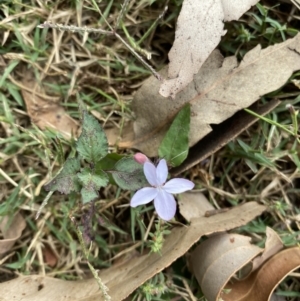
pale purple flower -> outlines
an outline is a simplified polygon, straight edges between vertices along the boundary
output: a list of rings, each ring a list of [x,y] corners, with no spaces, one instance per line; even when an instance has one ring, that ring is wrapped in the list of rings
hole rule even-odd
[[[137,191],[132,198],[130,203],[131,207],[134,207],[148,203],[154,199],[154,206],[160,218],[167,221],[171,219],[175,216],[176,208],[176,203],[173,194],[181,193],[193,189],[194,183],[188,180],[181,178],[175,178],[170,180],[166,182],[168,174],[168,170],[166,160],[162,158],[156,168],[152,162],[145,162],[143,167],[145,176],[149,183],[153,187],[145,187]]]

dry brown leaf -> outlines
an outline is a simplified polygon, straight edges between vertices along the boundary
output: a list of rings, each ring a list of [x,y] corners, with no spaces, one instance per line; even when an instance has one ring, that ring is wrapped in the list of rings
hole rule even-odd
[[[41,130],[45,130],[47,128],[53,129],[61,133],[64,137],[69,138],[77,134],[78,127],[78,123],[66,113],[63,107],[56,102],[52,102],[46,99],[49,97],[44,98],[40,95],[45,95],[45,93],[41,87],[37,86],[37,83],[33,80],[26,79],[23,83],[24,86],[26,86],[27,90],[23,89],[22,91],[22,95],[27,107],[27,112],[33,123],[37,125]]]
[[[284,250],[270,258],[261,268],[253,273],[246,279],[242,281],[228,284],[225,289],[231,290],[227,293],[221,292],[221,298],[225,301],[265,301],[270,300],[272,293],[279,283],[290,273],[294,270],[300,267],[300,248],[298,247],[288,249]]]
[[[105,129],[105,133],[108,141],[109,146],[114,146],[116,145],[118,140],[120,137],[120,130],[118,128],[114,127],[114,128]]]
[[[42,254],[43,254],[45,265],[46,263],[49,267],[53,267],[57,264],[58,260],[57,256],[56,255],[53,251],[49,245],[47,245],[42,249]]]
[[[3,301],[53,301],[77,301],[82,300],[88,296],[95,294],[98,294],[99,291],[94,279],[75,281],[65,281],[58,279],[47,277],[33,275],[31,276],[22,276],[16,279],[0,284],[1,292],[0,300]]]
[[[265,248],[261,256],[258,257],[253,260],[252,268],[252,272],[253,271],[260,267],[264,262],[284,248],[283,242],[282,241],[279,236],[272,228],[268,227],[266,229],[266,234],[267,238],[266,239]]]
[[[225,33],[223,21],[237,20],[252,6],[258,2],[258,0],[245,0],[241,1],[223,0],[207,0],[199,2],[194,0],[184,0],[181,11],[177,21],[177,26],[175,34],[175,40],[169,54],[169,59],[168,80],[164,80],[160,88],[160,94],[165,97],[169,96],[174,97],[178,92],[182,90],[193,80],[193,76],[197,73],[210,54],[216,47]]]
[[[244,266],[239,272],[239,279],[241,280],[249,276],[249,274],[253,272],[258,268],[266,261],[275,254],[282,250],[284,246],[280,238],[276,232],[272,229],[268,227],[266,229],[266,238],[265,247],[261,255],[257,257],[250,263]]]
[[[213,210],[214,208],[209,202],[203,193],[187,192],[179,195],[178,196],[178,201],[180,214],[188,221],[191,221],[192,218],[197,218],[202,217],[205,215],[206,211]]]
[[[227,212],[207,218],[203,217],[195,218],[191,219],[191,225],[187,227],[179,227],[172,230],[170,235],[167,236],[160,254],[148,254],[131,260],[120,266],[112,267],[99,273],[101,278],[109,288],[109,293],[113,301],[123,300],[138,287],[143,283],[168,266],[179,257],[186,253],[189,248],[202,236],[217,232],[228,230],[245,224],[263,212],[267,208],[254,202],[250,202],[237,207],[235,207]],[[27,277],[22,277],[0,284],[1,297],[1,301],[11,301],[12,299],[16,301],[46,301],[51,300],[62,301],[102,301],[103,299],[97,287],[96,281],[92,279],[81,281],[68,282],[56,279],[46,278],[35,276],[29,276]],[[38,290],[39,285],[43,285],[41,290]]]
[[[208,301],[216,301],[221,291],[232,276],[246,264],[264,250],[250,243],[251,238],[236,234],[222,233],[211,237],[199,245],[193,252],[191,258],[191,266],[201,288],[203,293]]]
[[[216,235],[210,238],[195,249],[191,257],[193,270],[205,296],[208,301],[218,300],[220,294],[226,284],[235,273],[240,269],[239,278],[247,276],[280,250],[283,248],[282,241],[275,231],[267,227],[266,232],[267,237],[264,250],[255,246],[250,244],[250,238],[244,236],[233,234],[222,234]],[[255,258],[260,252],[262,255]],[[254,258],[253,262],[249,261]],[[214,279],[213,283],[210,279]]]
[[[14,244],[20,237],[26,225],[26,223],[24,219],[21,215],[22,214],[18,213],[13,217],[5,216],[0,219],[0,230],[2,234],[3,238],[4,239],[0,239],[0,256],[11,249]]]
[[[262,50],[259,45],[246,54],[242,62],[238,64],[237,59],[233,56],[224,59],[218,51],[214,51],[205,62],[199,72],[194,77],[194,81],[178,94],[175,100],[166,99],[159,95],[159,83],[154,77],[150,77],[138,91],[133,100],[132,108],[136,116],[134,127],[135,139],[120,142],[119,147],[137,148],[150,157],[157,156],[157,151],[169,125],[174,117],[186,103],[191,103],[191,125],[189,141],[191,147],[212,130],[209,124],[218,124],[225,120],[241,109],[249,106],[263,95],[279,88],[285,83],[293,72],[300,69],[300,61],[299,57],[300,47],[300,33],[293,38]]]
[[[107,129],[105,128],[104,130],[107,137],[108,142],[109,146],[116,146],[121,138],[121,136],[122,132],[126,133],[127,131],[129,134],[133,126],[133,124],[134,123],[130,122],[126,124],[122,129],[115,127]],[[127,137],[124,139],[132,139],[132,137]]]

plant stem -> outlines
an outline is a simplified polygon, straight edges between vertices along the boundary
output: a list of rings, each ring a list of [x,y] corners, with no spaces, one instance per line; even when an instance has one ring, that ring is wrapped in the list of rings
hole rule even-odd
[[[281,129],[293,136],[295,136],[295,135],[294,131],[292,131],[288,129],[284,126],[267,118],[256,113],[248,109],[244,109],[245,111],[254,116],[271,124],[276,126]]]
[[[100,289],[103,294],[105,301],[111,301],[111,297],[109,296],[108,291],[109,290],[105,284],[104,284],[99,276],[97,271],[94,268],[89,262],[88,257],[89,257],[89,253],[85,245],[82,234],[76,222],[74,217],[70,216],[71,221],[72,221],[75,226],[76,231],[79,241],[80,245],[81,245],[84,256],[91,271],[98,284]]]
[[[114,28],[115,30],[115,31],[119,28],[121,21],[122,20],[124,15],[125,15],[128,5],[130,1],[131,0],[124,0],[123,6],[122,4],[121,6],[121,10],[119,14]]]
[[[97,33],[101,33],[107,35],[113,35],[115,34],[111,31],[108,31],[100,29],[84,27],[79,27],[71,25],[66,25],[55,23],[53,23],[46,21],[44,23],[37,26],[39,28],[53,28],[55,29],[68,31],[75,32],[85,32],[92,33],[90,32]]]
[[[163,79],[161,75],[137,53],[122,37],[113,30],[114,31],[108,31],[100,29],[94,28],[83,27],[79,27],[71,25],[67,25],[59,24],[48,22],[47,21],[37,26],[39,28],[53,28],[55,29],[76,32],[100,33],[106,35],[112,35],[116,37],[145,67],[150,70],[153,75],[160,81],[164,80]]]
[[[151,71],[155,78],[156,78],[160,81],[164,80],[163,79],[159,73],[151,66],[135,51],[121,36],[116,33],[115,34],[115,35],[124,45],[141,63]]]

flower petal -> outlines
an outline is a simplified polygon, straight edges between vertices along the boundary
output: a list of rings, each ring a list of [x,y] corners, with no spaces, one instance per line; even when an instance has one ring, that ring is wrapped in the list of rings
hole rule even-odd
[[[180,178],[174,178],[167,182],[163,187],[164,190],[168,193],[181,193],[194,188],[195,184],[192,182],[186,179]]]
[[[132,207],[136,207],[140,205],[146,204],[153,200],[157,195],[158,193],[157,189],[150,187],[146,187],[137,191],[133,196],[130,202],[130,206]]]
[[[167,221],[171,219],[175,216],[176,208],[176,202],[173,196],[163,190],[160,190],[158,194],[154,200],[154,205],[158,215],[160,218]]]
[[[154,186],[158,186],[156,172],[156,168],[152,162],[145,162],[143,167],[144,173],[145,176],[147,180],[150,184],[150,185]]]
[[[158,185],[162,185],[166,182],[168,174],[168,169],[167,164],[165,159],[161,159],[156,169],[156,173],[157,181]]]

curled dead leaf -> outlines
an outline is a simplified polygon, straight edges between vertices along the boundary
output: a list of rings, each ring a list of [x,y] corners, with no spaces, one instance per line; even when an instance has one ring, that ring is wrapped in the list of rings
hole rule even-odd
[[[220,296],[222,300],[234,301],[267,300],[266,298],[258,299],[254,298],[257,291],[253,292],[252,299],[247,297],[252,288],[253,284],[253,275],[257,275],[253,271],[263,264],[272,256],[284,247],[280,238],[276,232],[270,228],[266,228],[266,239],[265,248],[262,249],[254,245],[250,244],[250,238],[242,235],[224,233],[213,236],[199,245],[193,252],[191,258],[191,266],[201,288],[208,301],[212,301],[219,300]],[[232,289],[236,287],[228,283],[230,279],[238,288],[235,294],[230,291],[227,295],[228,288]],[[232,276],[239,271],[239,280],[243,278],[246,280],[238,281]],[[272,291],[268,290],[268,296],[271,296]],[[260,287],[260,291],[266,288]],[[252,279],[249,283],[247,279]],[[266,296],[266,292],[264,292],[263,295]],[[255,257],[261,253],[262,255]],[[241,285],[243,282],[245,286]]]
[[[297,247],[286,249],[278,253],[272,257],[260,268],[243,281],[230,283],[226,287],[227,293],[221,292],[221,298],[225,301],[265,301],[270,299],[275,289],[282,280],[290,273],[294,270],[300,267],[300,249],[297,245]]]
[[[211,237],[199,245],[193,252],[191,258],[191,266],[201,288],[203,293],[208,301],[216,301],[221,291],[232,276],[246,264],[263,251],[264,250],[250,243],[251,238],[242,235],[223,233]]]
[[[179,257],[186,253],[189,248],[202,236],[217,232],[228,230],[245,224],[263,212],[267,208],[254,202],[250,202],[240,206],[235,207],[227,212],[207,218],[203,217],[191,218],[191,226],[174,228],[168,236],[167,236],[160,254],[155,253],[144,255],[129,261],[121,265],[115,266],[101,272],[100,277],[107,286],[112,300],[123,300],[138,287],[146,281],[167,267]],[[46,277],[32,276],[18,278],[4,283],[0,283],[0,288],[2,301],[11,301],[13,295],[15,301],[40,301],[44,300],[69,301],[103,301],[102,296],[98,289],[96,281],[92,279],[81,281],[65,281]],[[43,285],[43,289],[39,291],[38,289],[39,285]]]
[[[258,257],[253,260],[252,268],[252,272],[258,268],[271,257],[277,253],[284,248],[283,242],[282,241],[279,236],[272,228],[268,227],[266,228],[266,232],[267,240],[266,238],[265,248],[261,256]]]

